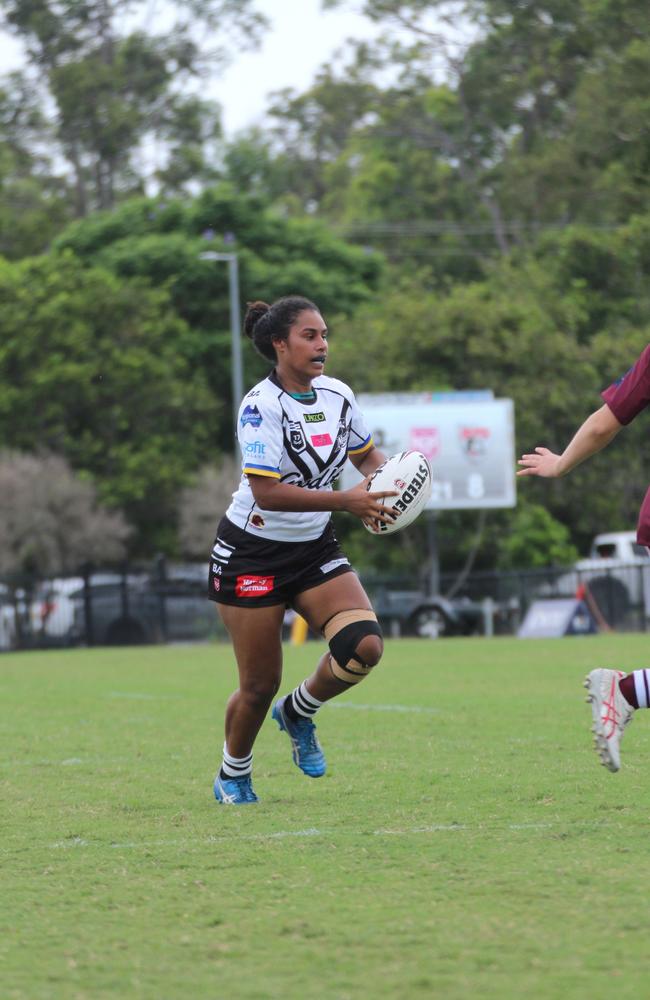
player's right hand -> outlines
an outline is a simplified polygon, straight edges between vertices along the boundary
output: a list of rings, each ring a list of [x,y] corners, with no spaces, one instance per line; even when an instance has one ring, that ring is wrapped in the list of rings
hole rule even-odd
[[[357,486],[343,493],[344,503],[344,509],[358,517],[374,531],[379,532],[378,522],[390,524],[396,519],[379,500],[388,497],[400,496],[398,491],[386,491],[368,492],[367,488],[368,478]]]
[[[537,447],[534,454],[523,454],[517,464],[524,467],[517,471],[517,476],[521,476],[534,475],[546,478],[554,478],[560,476],[559,466],[560,456],[551,452],[548,448],[542,447]]]

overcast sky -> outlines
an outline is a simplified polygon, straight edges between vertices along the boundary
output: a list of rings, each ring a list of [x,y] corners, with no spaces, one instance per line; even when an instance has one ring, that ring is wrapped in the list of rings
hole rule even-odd
[[[259,50],[240,56],[214,88],[215,95],[223,107],[223,123],[227,134],[253,122],[262,115],[267,105],[266,95],[271,91],[286,87],[291,87],[301,90],[307,89],[321,65],[326,62],[348,37],[368,38],[374,35],[374,27],[366,18],[342,10],[321,12],[321,0],[257,0],[257,8],[267,16],[271,25]]]
[[[375,33],[374,25],[359,15],[341,10],[321,12],[321,0],[256,0],[257,9],[268,17],[270,26],[258,50],[238,56],[227,71],[208,90],[222,105],[222,120],[227,136],[261,119],[268,104],[266,95],[271,91],[286,87],[306,90],[319,68],[348,37],[369,38]],[[21,60],[20,47],[10,38],[0,35],[0,61],[3,72],[19,67]],[[348,6],[361,6],[359,1]]]

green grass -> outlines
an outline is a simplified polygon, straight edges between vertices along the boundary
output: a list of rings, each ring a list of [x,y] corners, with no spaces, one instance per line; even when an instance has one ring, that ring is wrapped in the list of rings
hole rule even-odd
[[[234,684],[234,663],[228,646],[30,653],[0,656],[2,796],[0,976],[2,998],[145,998],[149,1000],[315,998],[326,1000],[455,998],[636,998],[648,996],[648,879],[650,872],[649,718],[640,713],[624,739],[622,771],[613,776],[600,767],[589,738],[590,715],[580,681],[593,665],[643,666],[649,660],[646,636],[624,635],[545,641],[492,640],[392,641],[371,679],[319,715],[319,732],[330,762],[326,777],[310,781],[291,764],[287,739],[268,719],[255,747],[255,785],[261,804],[237,810],[216,805],[210,785],[221,753],[223,705]],[[286,651],[284,691],[308,673],[320,647],[313,643]]]

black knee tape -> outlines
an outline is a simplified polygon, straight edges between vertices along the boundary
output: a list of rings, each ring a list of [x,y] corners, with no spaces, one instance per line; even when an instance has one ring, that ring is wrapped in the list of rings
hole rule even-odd
[[[366,636],[372,635],[382,638],[382,632],[372,611],[358,611],[356,612],[341,612],[328,622],[324,630],[332,656],[331,669],[336,678],[348,684],[355,684],[362,680],[373,667],[364,663],[356,651],[357,647]]]

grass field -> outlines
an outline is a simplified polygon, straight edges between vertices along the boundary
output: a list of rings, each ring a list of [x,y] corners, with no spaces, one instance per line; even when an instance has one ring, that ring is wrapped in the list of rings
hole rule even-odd
[[[304,777],[291,762],[287,737],[268,719],[255,748],[255,787],[262,803],[237,810],[215,804],[211,787],[222,743],[222,710],[235,678],[228,646],[29,653],[0,656],[2,794],[0,992],[3,998],[145,998],[149,1000],[315,998],[326,1000],[455,998],[642,998],[650,995],[648,947],[650,852],[650,714],[639,713],[624,740],[622,772],[614,776],[600,767],[589,737],[590,714],[581,684],[584,673],[595,665],[641,666],[648,663],[648,638],[622,635],[545,641],[492,640],[390,640],[382,664],[362,686],[319,714],[319,734],[328,756],[329,773],[317,782]],[[286,649],[284,692],[310,671],[318,644]]]

